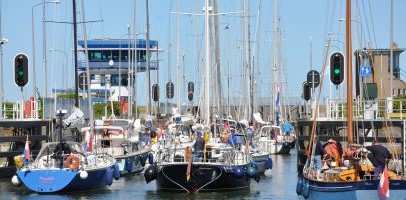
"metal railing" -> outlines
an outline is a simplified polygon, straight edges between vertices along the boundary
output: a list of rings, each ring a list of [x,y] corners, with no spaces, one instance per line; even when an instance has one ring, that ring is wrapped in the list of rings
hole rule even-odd
[[[380,100],[355,100],[352,102],[353,106],[353,118],[356,119],[406,119],[406,99],[395,99],[391,100],[387,99],[382,99]],[[320,103],[315,116],[318,119],[322,118],[327,119],[346,119],[347,115],[347,108],[348,104],[345,99],[328,99],[325,101]],[[312,119],[316,110],[315,108],[315,104],[306,103],[302,103],[299,115],[300,118],[310,118]]]

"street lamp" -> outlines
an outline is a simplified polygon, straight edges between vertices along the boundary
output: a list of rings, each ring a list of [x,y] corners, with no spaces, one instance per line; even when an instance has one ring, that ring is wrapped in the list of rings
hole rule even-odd
[[[35,45],[34,28],[34,11],[35,7],[39,6],[40,5],[51,3],[54,3],[57,4],[61,2],[57,1],[44,1],[46,2],[41,2],[36,4],[32,6],[32,52],[32,57],[33,65],[32,63],[33,71],[33,96],[35,100],[36,98],[36,77],[35,60]],[[45,83],[45,89],[46,87],[46,77],[44,77]]]
[[[361,29],[360,40],[360,44],[362,49],[363,37],[362,39],[363,31],[363,27],[361,22],[356,20],[351,19],[351,22],[355,22],[359,24]],[[340,17],[339,22],[345,22],[346,20],[345,18],[341,18]]]
[[[4,118],[3,117],[3,61],[2,56],[3,58],[2,46],[5,44],[7,44],[8,40],[3,38],[2,40],[1,36],[2,38],[1,31],[1,16],[0,17],[0,80],[1,78],[0,83],[0,119]],[[1,15],[1,12],[0,14]]]

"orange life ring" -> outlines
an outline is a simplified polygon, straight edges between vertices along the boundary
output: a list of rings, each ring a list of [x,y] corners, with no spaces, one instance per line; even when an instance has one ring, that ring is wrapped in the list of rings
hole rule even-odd
[[[66,168],[73,169],[79,169],[80,161],[80,159],[76,156],[71,154],[71,155],[68,156],[65,162]]]

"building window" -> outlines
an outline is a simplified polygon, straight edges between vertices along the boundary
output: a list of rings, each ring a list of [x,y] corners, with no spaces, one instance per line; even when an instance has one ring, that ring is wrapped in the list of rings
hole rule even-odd
[[[105,86],[106,84],[106,78],[105,74],[101,74],[100,77],[100,84],[101,86]]]

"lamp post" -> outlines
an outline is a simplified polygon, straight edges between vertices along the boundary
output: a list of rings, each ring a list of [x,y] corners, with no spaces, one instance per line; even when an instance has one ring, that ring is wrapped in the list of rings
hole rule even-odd
[[[8,40],[2,38],[1,25],[1,10],[0,13],[0,80],[1,78],[0,83],[0,119],[4,118],[3,117],[3,83],[3,58],[2,46],[8,42]]]
[[[33,71],[33,96],[35,100],[36,98],[36,76],[35,59],[35,45],[34,28],[34,11],[35,7],[39,6],[40,5],[51,3],[55,3],[56,4],[61,3],[58,1],[45,1],[38,3],[32,6],[32,42],[32,57],[33,65],[32,63]],[[44,77],[45,83],[45,89],[46,87],[46,77]],[[45,19],[44,22],[42,23],[45,23]]]
[[[359,24],[361,29],[360,40],[361,47],[362,49],[362,45],[363,39],[362,37],[363,33],[363,27],[361,22],[356,20],[351,19],[351,22],[355,22]],[[339,22],[345,22],[346,19],[345,18],[341,18],[340,17]]]

